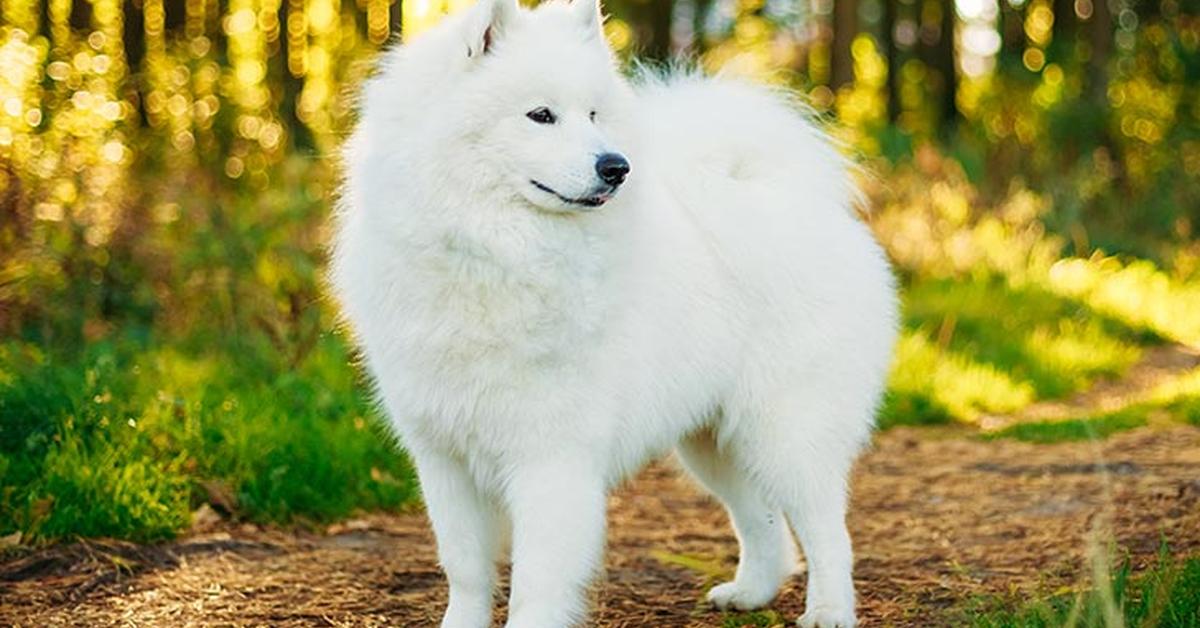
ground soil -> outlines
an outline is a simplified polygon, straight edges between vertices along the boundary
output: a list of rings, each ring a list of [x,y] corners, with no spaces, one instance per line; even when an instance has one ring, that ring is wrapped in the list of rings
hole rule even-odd
[[[1097,531],[1116,540],[1117,554],[1141,566],[1151,562],[1164,538],[1180,556],[1200,554],[1200,428],[1148,427],[1116,435],[1101,443],[1028,444],[1011,441],[986,442],[965,431],[897,429],[881,434],[856,469],[850,526],[856,545],[856,570],[863,626],[933,626],[961,624],[967,607],[982,594],[1034,595],[1068,586],[1085,586],[1090,542]],[[434,542],[422,512],[397,515],[371,515],[315,531],[264,529],[201,515],[199,529],[174,542],[150,547],[95,541],[11,554],[0,562],[0,623],[21,626],[148,626],[237,625],[308,626],[435,626],[447,592],[434,558]],[[653,465],[612,497],[607,570],[596,591],[592,625],[614,627],[719,627],[726,618],[701,603],[704,590],[734,569],[737,545],[720,506],[701,493],[669,461]],[[804,578],[801,570],[772,607],[790,622],[801,611]]]

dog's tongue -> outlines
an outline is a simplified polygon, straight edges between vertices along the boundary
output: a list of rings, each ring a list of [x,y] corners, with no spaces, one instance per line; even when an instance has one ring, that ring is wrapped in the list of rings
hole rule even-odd
[[[615,190],[609,190],[589,197],[589,201],[594,202],[600,204],[604,203],[611,199],[614,194]]]

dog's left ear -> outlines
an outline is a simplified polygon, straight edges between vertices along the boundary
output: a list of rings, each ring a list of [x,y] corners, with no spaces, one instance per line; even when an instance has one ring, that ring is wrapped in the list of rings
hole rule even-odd
[[[602,37],[603,17],[599,0],[571,0],[572,8],[575,13],[577,18],[587,32]]]

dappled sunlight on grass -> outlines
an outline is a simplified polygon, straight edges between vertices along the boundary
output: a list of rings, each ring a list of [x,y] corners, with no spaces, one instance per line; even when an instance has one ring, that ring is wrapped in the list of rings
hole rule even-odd
[[[891,394],[884,410],[883,423],[933,423],[951,420],[974,422],[983,414],[1002,414],[1016,411],[1040,399],[1061,397],[1085,388],[1100,377],[1120,374],[1142,356],[1139,343],[1153,337],[1094,314],[1085,305],[1030,286],[1012,287],[1002,276],[950,280],[914,280],[905,290],[904,319],[907,330],[899,345],[891,382]]]
[[[1146,260],[1125,264],[1116,258],[1097,256],[1089,259],[1067,259],[1055,263],[1044,278],[1043,285],[1062,295],[1077,299],[1102,313],[1154,332],[1164,337],[1193,347],[1200,346],[1200,283],[1179,283]]]
[[[1137,360],[1141,353],[1140,347],[1103,333],[1093,319],[1085,321],[1060,320],[1055,328],[1047,326],[1034,328],[1021,342],[1022,349],[1036,367],[1042,382],[1054,382],[1040,384],[1045,395],[1049,397],[1060,396],[1083,389],[1095,381],[1097,376],[1118,375]]]
[[[1145,401],[1162,404],[1170,403],[1182,398],[1191,397],[1200,397],[1200,367],[1158,384],[1147,393]]]
[[[1161,408],[1178,419],[1200,427],[1200,367],[1179,377],[1171,379],[1156,386],[1147,395],[1143,403]]]
[[[939,423],[950,419],[972,421],[982,412],[1010,412],[1024,406],[1034,400],[1034,389],[1029,383],[1016,381],[993,366],[973,361],[969,357],[940,348],[920,331],[904,333],[898,345],[896,363],[890,383],[889,395],[881,412],[881,424],[885,426],[903,423]]]
[[[1085,306],[1030,286],[1014,286],[1001,277],[958,280],[914,281],[905,293],[905,321],[908,326],[931,330],[946,347],[977,361],[991,364],[1015,379],[1029,382],[1041,398],[1061,396],[1081,389],[1098,376],[1120,373],[1140,357],[1137,331],[1097,316]]]

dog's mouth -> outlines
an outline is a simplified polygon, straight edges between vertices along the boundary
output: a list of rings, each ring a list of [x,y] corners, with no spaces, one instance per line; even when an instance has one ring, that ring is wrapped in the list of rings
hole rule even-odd
[[[602,205],[612,198],[617,189],[617,186],[607,186],[599,192],[587,196],[574,198],[565,196],[552,188],[537,181],[530,179],[530,183],[538,189],[557,198],[565,203],[591,208],[598,207]]]

